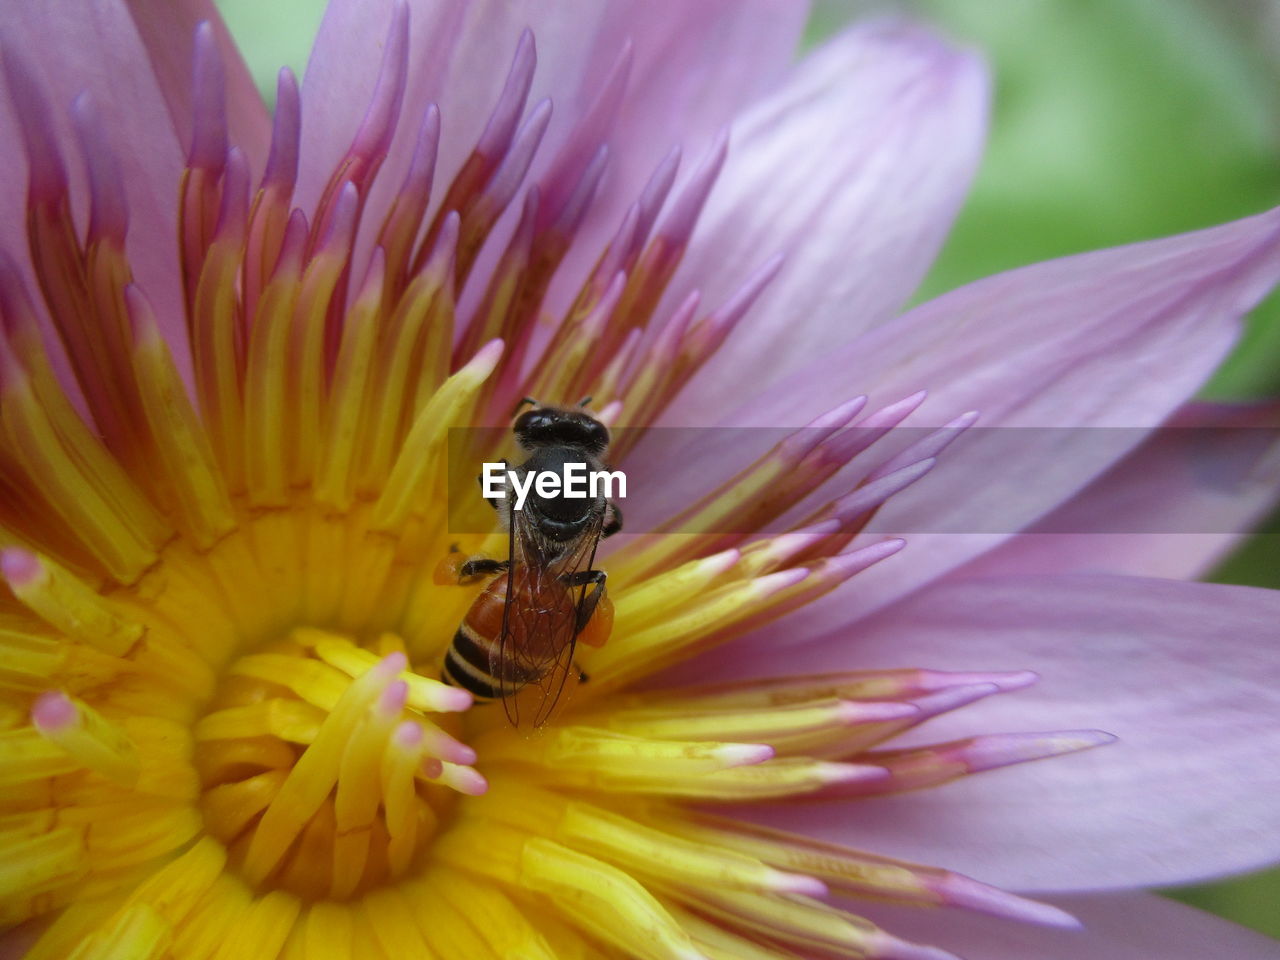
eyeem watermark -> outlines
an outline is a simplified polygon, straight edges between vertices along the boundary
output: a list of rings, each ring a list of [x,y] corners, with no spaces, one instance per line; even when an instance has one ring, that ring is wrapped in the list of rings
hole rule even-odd
[[[820,464],[826,450],[842,462],[852,450],[853,458],[826,482],[823,502],[864,510],[857,522],[862,533],[897,537],[918,534],[1017,534],[1031,529],[1035,534],[1232,534],[1232,516],[1242,516],[1280,487],[1280,424],[1273,409],[1251,406],[1218,410],[1222,425],[1143,427],[971,427],[961,430],[900,426],[886,433],[881,427],[851,425],[833,433],[829,428],[721,427],[611,428],[610,456],[618,458],[626,475],[626,533],[740,537],[786,533],[794,528],[794,512],[762,511],[740,507],[755,489],[740,477],[755,463],[775,478],[760,496],[789,481],[789,471],[803,472],[794,457],[805,456]],[[537,505],[536,481],[527,478],[509,426],[450,428],[447,461],[447,529],[451,535],[488,535],[498,524],[476,481],[484,461],[509,455],[527,511]],[[1043,503],[1056,503],[1084,477],[1107,473],[1107,502],[1044,512]],[[1151,476],[1158,475],[1162,485],[1213,509],[1127,509],[1150,501]],[[491,465],[487,493],[498,493],[505,515],[518,496],[501,463]],[[1023,464],[1016,476],[995,471],[982,483],[960,490],[967,472],[1005,463]],[[1280,543],[1280,514],[1273,514],[1261,529],[1268,542]],[[607,466],[587,456],[565,455],[592,470]],[[1030,500],[1024,479],[1044,464]],[[534,463],[529,468],[562,470],[559,460]],[[952,440],[937,455],[940,433]],[[893,479],[876,472],[888,463]],[[570,485],[580,491],[584,481],[575,478]]]
[[[551,470],[521,472],[509,469],[507,464],[502,462],[484,462],[482,473],[483,496],[487,499],[505,498],[508,484],[515,494],[514,510],[522,510],[531,490],[541,498],[565,497],[572,499],[603,498],[612,499],[626,499],[626,477],[622,470],[587,470],[587,464],[580,462],[564,463],[562,474]]]

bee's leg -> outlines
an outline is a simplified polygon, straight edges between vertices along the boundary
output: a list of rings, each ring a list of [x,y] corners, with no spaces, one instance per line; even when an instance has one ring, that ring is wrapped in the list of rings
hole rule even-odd
[[[606,508],[606,512],[601,533],[601,538],[607,538],[621,531],[623,526],[623,520],[622,513],[614,502],[609,501]]]
[[[433,582],[442,586],[448,586],[469,583],[479,577],[505,571],[508,565],[506,561],[497,561],[482,557],[465,558],[455,545],[437,566],[433,574]]]
[[[505,572],[509,565],[508,561],[481,557],[472,557],[461,564],[458,569],[459,582],[464,582],[478,577]]]
[[[575,660],[574,667],[577,671],[578,681],[581,684],[587,683],[590,678],[588,674],[579,667]]]
[[[591,619],[599,604],[605,595],[607,574],[602,570],[586,570],[567,574],[560,579],[569,588],[589,585],[593,588],[585,595],[578,610],[576,630],[580,634]]]
[[[505,502],[505,497],[501,496],[497,497],[484,497],[493,509],[499,510]],[[504,479],[506,475],[506,471],[510,469],[510,465],[507,459],[503,458],[501,462],[503,465]],[[481,488],[483,497],[484,483],[484,475],[482,474],[477,476],[477,481]]]

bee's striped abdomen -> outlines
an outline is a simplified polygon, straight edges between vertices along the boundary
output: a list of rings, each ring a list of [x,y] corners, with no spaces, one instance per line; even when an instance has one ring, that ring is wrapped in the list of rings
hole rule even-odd
[[[496,680],[489,672],[489,643],[475,639],[465,623],[455,633],[453,641],[444,661],[441,678],[444,682],[467,690],[479,699],[486,700],[496,699],[500,694]]]
[[[504,607],[507,601],[507,577],[503,575],[494,579],[481,593],[466,614],[445,657],[441,673],[441,681],[468,690],[479,700],[493,700],[513,691],[539,678],[540,674],[517,669],[514,664],[507,663],[508,674],[502,677],[494,676],[491,665],[496,662],[503,623]]]

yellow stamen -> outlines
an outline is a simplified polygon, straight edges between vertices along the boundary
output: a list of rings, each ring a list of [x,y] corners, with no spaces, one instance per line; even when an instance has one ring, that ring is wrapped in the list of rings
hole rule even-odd
[[[134,715],[127,718],[123,723],[124,730],[136,747],[140,770],[134,789],[139,793],[178,800],[192,800],[199,794],[199,778],[191,763],[193,740],[188,724],[159,717],[139,716]]]
[[[243,457],[246,467],[249,496],[256,506],[283,506],[287,504],[288,469],[286,424],[288,420],[287,406],[294,401],[288,398],[290,362],[290,332],[300,281],[295,264],[288,264],[279,271],[264,291],[250,337],[244,393],[245,427]]]
[[[458,956],[493,956],[485,937],[466,912],[457,911],[446,895],[445,888],[448,883],[445,870],[432,870],[427,872],[421,881],[412,882],[404,886],[407,901],[415,911],[415,918],[421,931],[431,942],[435,951],[442,959]]]
[[[199,812],[188,806],[156,807],[134,814],[115,818],[108,830],[101,822],[91,826],[88,835],[88,845],[96,870],[103,872],[143,863],[171,853],[196,836],[202,825]]]
[[[129,650],[145,631],[142,625],[128,620],[113,608],[112,604],[93,589],[47,557],[37,556],[11,548],[0,555],[0,568],[14,593],[24,604],[53,627],[108,654],[122,654]]]
[[[179,957],[211,957],[236,926],[242,923],[251,903],[251,894],[240,880],[224,873],[219,875],[197,902],[183,923],[175,927],[173,954]]]
[[[753,711],[719,711],[657,707],[615,711],[599,717],[612,730],[634,736],[692,740],[709,739],[715,737],[777,744],[780,740],[806,734],[827,734],[834,737],[846,737],[852,712],[846,700],[825,700],[791,707]]]
[[[633,631],[657,622],[679,611],[706,593],[716,581],[735,568],[742,554],[735,548],[706,557],[689,561],[672,570],[659,574],[625,590],[615,602],[615,617]]]
[[[702,781],[704,775],[747,764],[757,764],[774,755],[771,748],[757,744],[664,741],[632,737],[592,728],[573,726],[549,730],[535,741],[525,742],[504,734],[481,736],[475,743],[476,751],[490,763],[535,764],[540,768],[555,770],[564,781],[606,789],[647,791],[659,790],[686,780]]]
[[[616,621],[614,642],[583,657],[592,680],[587,694],[593,696],[642,675],[651,673],[700,648],[697,644],[712,638],[731,625],[761,612],[775,595],[794,585],[805,576],[805,570],[787,570],[749,581],[730,584],[710,593],[699,603],[689,604],[681,614],[632,632],[620,615]]]
[[[241,834],[261,812],[269,806],[278,794],[288,775],[284,769],[277,769],[230,783],[221,784],[206,791],[201,799],[201,808],[207,828],[214,837],[229,843]]]
[[[288,769],[295,759],[295,752],[286,744],[276,739],[264,737],[202,743],[195,757],[195,764],[202,780],[207,783],[219,783],[233,778],[237,772],[247,767],[265,769]]]
[[[415,773],[423,758],[423,740],[420,726],[407,720],[397,729],[388,743],[382,759],[381,779],[386,825],[390,839],[388,850],[389,867],[393,876],[399,876],[407,869],[417,842],[420,814],[424,813],[428,816],[427,833],[433,832],[437,819],[430,807],[415,801]]]
[[[215,960],[235,960],[254,955],[274,956],[278,953],[296,921],[301,905],[297,898],[283,891],[275,890],[252,901],[236,923],[228,929],[220,949],[215,956]]]
[[[324,711],[304,702],[291,699],[273,698],[244,706],[229,708],[209,714],[197,723],[194,729],[194,736],[197,741],[274,736],[289,742],[304,744],[313,742],[326,716]]]
[[[700,800],[746,801],[807,794],[834,785],[884,779],[886,771],[881,767],[847,763],[835,763],[798,758],[779,758],[764,764],[713,771],[697,778],[668,781],[661,787],[656,784],[646,791],[643,784],[635,784],[631,789],[662,795]],[[616,785],[612,782],[604,783],[605,789],[624,789],[623,781]]]
[[[70,955],[69,960],[153,960],[165,956],[172,944],[172,929],[169,923],[149,905],[140,902],[121,912],[114,923],[81,942],[80,946]]]
[[[443,451],[449,428],[463,423],[478,390],[495,367],[502,353],[502,341],[491,341],[465,366],[446,381],[419,413],[386,482],[385,488],[375,506],[371,527],[375,530],[391,531],[403,525],[414,505],[414,497],[424,479]]]
[[[297,761],[280,791],[263,816],[246,854],[243,871],[250,883],[260,885],[276,866],[290,844],[317,811],[337,780],[342,754],[356,719],[378,698],[405,664],[393,656],[352,683],[333,708],[315,741]]]
[[[121,903],[122,894],[89,901],[81,900],[73,902],[60,912],[38,941],[24,956],[24,960],[64,960],[84,940],[108,922]]]
[[[179,857],[160,869],[141,885],[130,895],[128,903],[148,903],[175,925],[185,918],[221,873],[226,861],[226,852],[222,845],[207,837],[201,839]]]
[[[119,464],[81,424],[77,430],[64,430],[50,418],[50,411],[35,394],[28,377],[11,375],[5,386],[0,420],[8,436],[8,451],[34,481],[49,504],[116,579],[129,584],[156,560],[156,552],[168,532],[167,525],[124,473]]]
[[[166,344],[160,334],[150,308],[137,293],[129,299],[136,331],[132,361],[148,426],[154,439],[154,450],[160,462],[165,485],[175,499],[186,530],[200,547],[207,548],[236,525],[233,510],[206,431],[192,406]]]
[[[437,956],[415,921],[414,911],[407,900],[404,892],[397,887],[389,887],[372,891],[363,898],[362,906],[370,927],[384,954],[389,957],[418,957],[431,958]]]
[[[140,769],[136,748],[126,732],[81,700],[56,692],[48,692],[37,701],[32,710],[33,721],[40,733],[63,749],[81,765],[127,787],[137,781]]]
[[[311,904],[305,920],[303,943],[308,960],[341,960],[354,956],[354,935],[351,910],[346,905],[325,901]]]
[[[292,486],[303,486],[311,481],[320,457],[320,442],[324,410],[323,383],[324,378],[326,319],[335,287],[346,265],[343,253],[338,250],[322,250],[308,265],[301,281],[293,324],[292,347],[293,356],[289,372],[289,388],[290,402],[285,409],[285,427],[290,442],[288,459],[289,479]]]
[[[89,868],[83,830],[78,828],[60,827],[41,834],[16,841],[6,846],[4,858],[0,862],[0,897],[6,901],[19,896],[31,896],[83,875]]]
[[[21,783],[64,774],[78,769],[78,761],[59,746],[40,734],[34,727],[0,731],[0,784],[8,790]]]
[[[352,893],[359,881],[368,856],[374,822],[381,800],[380,769],[384,747],[404,708],[407,686],[404,681],[395,681],[384,689],[378,701],[369,709],[353,731],[342,756],[334,805],[337,830],[332,897],[343,900]]]
[[[662,900],[663,906],[690,935],[694,943],[712,960],[798,960],[796,954],[767,947],[729,932],[726,928],[713,923],[673,902]]]
[[[529,920],[501,891],[488,884],[480,883],[464,872],[444,868],[434,871],[439,878],[436,888],[459,915],[468,917],[473,926],[487,942],[491,955],[506,958],[521,958],[525,960],[558,960],[557,955]]]
[[[33,635],[29,625],[15,619],[11,628],[0,619],[0,688],[14,689],[28,692],[45,688],[69,656],[65,645],[50,637]],[[12,707],[17,711],[18,707],[15,702]]]
[[[855,958],[885,956],[880,948],[886,945],[890,938],[863,918],[808,898],[778,895],[764,895],[751,892],[717,888],[693,888],[671,886],[665,892],[711,917],[809,951],[841,951],[841,955]]]
[[[359,648],[340,635],[305,628],[294,632],[293,637],[301,643],[314,647],[318,656],[326,663],[350,677],[360,676],[379,662],[379,658],[369,651]],[[408,684],[408,707],[429,712],[445,712],[463,709],[470,703],[470,696],[456,688],[411,672],[403,672],[397,677]]]
[[[376,316],[382,294],[380,272],[362,291],[345,323],[331,390],[328,416],[326,449],[319,470],[315,495],[318,501],[340,511],[348,510],[354,495],[354,457],[360,439],[365,407],[372,402],[371,372],[378,331]]]
[[[522,864],[525,883],[532,889],[547,894],[570,911],[581,926],[600,939],[646,960],[704,960],[705,955],[696,948],[689,936],[652,895],[632,877],[617,868],[548,840],[534,838],[524,845]]]
[[[229,488],[233,491],[241,489],[244,475],[244,448],[245,404],[240,382],[241,371],[236,348],[237,305],[235,301],[240,249],[236,238],[221,238],[211,246],[199,276],[192,305],[191,346],[199,405]],[[279,447],[272,449],[273,458],[278,459]]]
[[[820,895],[825,892],[822,884],[807,877],[775,870],[755,859],[715,846],[687,841],[620,816],[579,802],[568,807],[560,824],[561,833],[577,848],[637,872],[683,884],[724,886],[769,892],[778,891]]]
[[[378,351],[367,412],[362,425],[363,440],[357,474],[357,488],[370,494],[380,489],[388,476],[399,444],[414,412],[405,402],[408,397],[406,386],[411,364],[419,352],[415,347],[430,315],[436,312],[433,305],[442,295],[442,276],[425,273],[410,286],[389,324],[388,335]]]

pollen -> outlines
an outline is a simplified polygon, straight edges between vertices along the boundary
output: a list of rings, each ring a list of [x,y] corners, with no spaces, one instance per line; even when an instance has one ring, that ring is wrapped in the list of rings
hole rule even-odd
[[[1070,926],[1069,916],[946,871],[826,845],[705,811],[758,801],[839,800],[924,788],[989,769],[1098,746],[1108,738],[1093,731],[993,736],[899,750],[891,741],[931,717],[1034,682],[1029,673],[947,674],[915,669],[776,678],[751,684],[669,687],[651,677],[814,601],[905,546],[865,532],[878,508],[924,479],[972,414],[907,447],[880,444],[924,399],[920,393],[864,415],[865,398],[843,403],[786,439],[651,535],[607,554],[613,622],[584,632],[577,677],[543,727],[515,730],[501,710],[439,680],[444,655],[477,593],[450,577],[449,552],[498,556],[507,534],[452,535],[446,509],[451,471],[471,471],[500,452],[476,440],[459,459],[449,437],[457,427],[506,425],[520,396],[570,404],[589,394],[608,424],[646,428],[748,312],[781,263],[769,256],[727,301],[704,308],[696,291],[672,306],[665,295],[729,149],[724,137],[683,177],[678,150],[666,156],[564,305],[549,293],[609,167],[606,117],[628,81],[629,51],[553,161],[541,163],[552,105],[527,103],[537,61],[533,36],[523,35],[485,129],[458,169],[435,184],[440,111],[404,116],[409,12],[397,4],[368,114],[313,207],[295,206],[301,99],[291,74],[281,73],[270,160],[259,182],[228,134],[222,67],[210,25],[196,30],[193,131],[174,225],[177,315],[135,280],[126,249],[130,211],[90,97],[73,106],[81,153],[67,153],[21,51],[5,51],[5,78],[30,160],[27,257],[0,253],[0,922],[48,921],[29,958],[291,958],[420,957],[788,958],[800,953],[911,960],[947,956],[884,932],[828,894],[970,909],[1035,922]],[[416,128],[415,154],[389,205],[370,200],[394,133],[402,123]],[[70,214],[83,200],[91,213],[84,231]],[[800,520],[770,529],[804,502]]]

